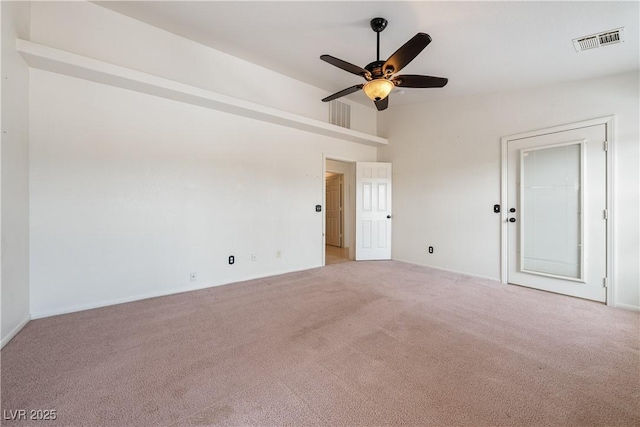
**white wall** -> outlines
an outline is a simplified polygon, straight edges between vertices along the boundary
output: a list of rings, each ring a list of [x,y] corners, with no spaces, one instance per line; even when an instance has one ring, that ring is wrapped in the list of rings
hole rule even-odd
[[[374,148],[69,77],[31,69],[30,163],[31,219],[31,314],[36,317],[165,293],[169,293],[320,266],[322,262],[322,235],[323,213],[316,213],[314,207],[323,201],[323,153],[330,153],[363,161],[376,159]],[[189,282],[189,272],[198,272],[198,282]],[[227,264],[229,254],[237,258],[233,266]],[[257,254],[257,261],[251,261],[251,254]]]
[[[322,214],[314,211],[323,198],[323,152],[328,152],[357,160],[376,159],[376,148],[369,147],[33,69],[31,73],[31,315],[41,316],[319,266],[322,261]],[[319,89],[87,2],[36,2],[31,7],[31,41],[323,121],[328,120],[328,104],[319,101],[327,94]],[[352,108],[352,129],[374,134],[376,130],[376,111],[355,103]],[[198,282],[189,282],[189,272],[197,272]],[[233,267],[227,264],[229,254],[237,258]]]
[[[35,2],[32,7],[31,41],[191,85],[326,122],[328,121],[328,104],[319,101],[330,94],[318,88],[258,66],[230,55],[149,25],[91,3],[70,1],[66,2]],[[376,112],[375,108],[351,102],[351,129],[371,134],[376,133]]]
[[[0,5],[2,12],[2,60],[1,64],[2,86],[2,113],[1,117],[2,137],[1,160],[1,243],[1,346],[3,346],[29,321],[29,252],[28,239],[29,225],[28,172],[29,152],[28,117],[29,69],[15,49],[15,37],[26,37],[29,33],[29,2],[3,2]]]
[[[379,115],[379,134],[390,139],[389,146],[380,149],[378,160],[394,162],[394,219],[393,258],[498,279],[500,275],[500,215],[492,212],[492,205],[500,203],[500,137],[603,116],[615,115],[614,200],[614,240],[616,304],[630,308],[640,307],[639,236],[639,108],[639,74],[635,72],[520,91],[447,100],[421,105],[397,106]],[[435,246],[434,254],[427,254],[428,245]]]

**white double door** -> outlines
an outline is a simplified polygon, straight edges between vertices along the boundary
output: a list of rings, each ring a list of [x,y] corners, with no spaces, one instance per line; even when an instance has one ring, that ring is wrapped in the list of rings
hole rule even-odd
[[[391,243],[392,221],[391,217],[392,195],[392,168],[391,163],[368,162],[356,162],[356,251],[355,256],[356,260],[391,260]]]
[[[509,141],[507,149],[507,170],[508,176],[506,213],[508,265],[508,282],[515,284],[602,302],[606,302],[607,241],[606,166],[606,129],[604,124]]]

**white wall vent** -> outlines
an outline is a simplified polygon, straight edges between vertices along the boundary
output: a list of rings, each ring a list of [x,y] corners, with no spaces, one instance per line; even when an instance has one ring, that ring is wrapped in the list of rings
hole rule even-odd
[[[612,30],[575,39],[572,40],[576,52],[596,48],[607,45],[619,43],[624,41],[624,27]]]
[[[345,103],[338,100],[334,100],[329,103],[329,122],[335,125],[350,129],[350,113],[351,105]]]

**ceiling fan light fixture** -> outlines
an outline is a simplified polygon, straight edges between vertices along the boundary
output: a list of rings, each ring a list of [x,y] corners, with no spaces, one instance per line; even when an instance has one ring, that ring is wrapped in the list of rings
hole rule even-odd
[[[387,97],[391,91],[395,87],[394,83],[389,80],[383,79],[376,79],[366,83],[363,88],[365,93],[371,100],[375,101],[379,101]]]

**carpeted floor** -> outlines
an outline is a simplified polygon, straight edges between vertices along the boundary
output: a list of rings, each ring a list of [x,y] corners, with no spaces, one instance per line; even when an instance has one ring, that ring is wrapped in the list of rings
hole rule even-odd
[[[465,425],[472,426],[615,425],[638,426],[640,422],[640,379],[639,314],[586,301],[392,261],[384,262],[348,262],[302,272],[32,321],[2,351],[2,409],[56,409],[57,420],[46,422],[4,421],[3,425],[162,426],[241,425]]]

